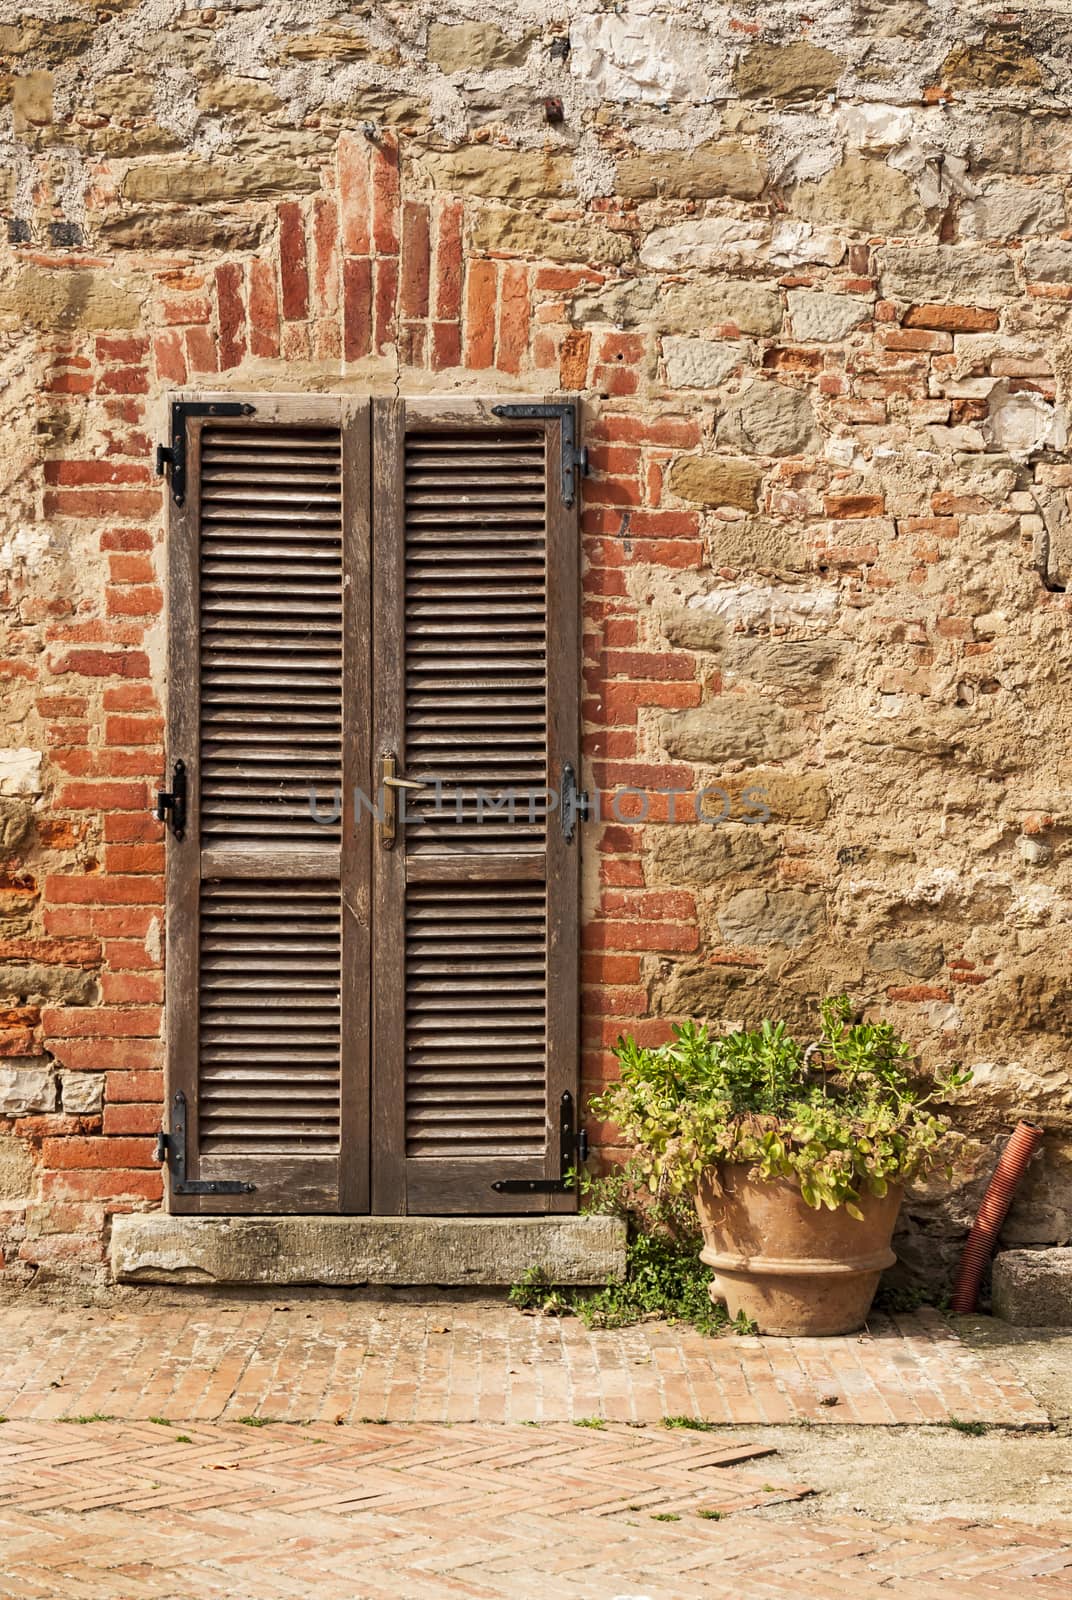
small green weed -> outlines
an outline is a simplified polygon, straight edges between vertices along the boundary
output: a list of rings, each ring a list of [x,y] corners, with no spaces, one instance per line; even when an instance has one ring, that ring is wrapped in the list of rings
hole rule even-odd
[[[651,1519],[663,1522],[676,1522],[681,1520],[680,1514],[668,1513],[655,1513],[651,1514]]]
[[[165,1427],[170,1427],[171,1425],[170,1420],[162,1416],[151,1416],[147,1419],[150,1423]]]
[[[604,1430],[606,1426],[605,1422],[602,1418],[595,1416],[575,1419],[573,1425],[576,1427],[597,1430]]]
[[[988,1425],[982,1421],[971,1421],[963,1420],[951,1415],[944,1425],[960,1433],[976,1437],[985,1435],[988,1431]]]
[[[184,1434],[176,1435],[176,1442],[192,1443],[193,1441],[190,1436]]]
[[[723,1512],[712,1509],[699,1509],[696,1514],[700,1518],[706,1520],[722,1520],[724,1516]]]
[[[714,1431],[717,1424],[683,1415],[676,1416],[665,1416],[661,1419],[663,1427],[669,1429],[683,1429],[695,1431]]]
[[[98,1422],[111,1421],[116,1419],[113,1414],[94,1413],[90,1414],[60,1417],[58,1421],[75,1424],[82,1425]]]
[[[258,1428],[266,1427],[282,1421],[282,1419],[249,1415],[237,1419],[240,1424],[251,1427]]]

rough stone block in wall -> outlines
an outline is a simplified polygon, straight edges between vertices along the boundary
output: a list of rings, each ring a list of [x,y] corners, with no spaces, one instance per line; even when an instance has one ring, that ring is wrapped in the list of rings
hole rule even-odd
[[[99,1271],[102,1217],[159,1202],[160,1178],[147,1153],[162,1102],[162,836],[146,810],[164,761],[163,500],[150,457],[176,387],[502,395],[580,391],[594,472],[584,485],[585,781],[603,790],[634,782],[706,794],[698,824],[688,797],[644,826],[612,818],[585,831],[584,1088],[604,1081],[620,1030],[654,1041],[689,1013],[726,1025],[779,1013],[805,1031],[818,995],[839,987],[906,1030],[927,1069],[959,1059],[977,1073],[962,1107],[958,1186],[924,1185],[908,1202],[905,1249],[914,1266],[952,1258],[1009,1119],[1028,1113],[1048,1126],[1044,1160],[1009,1221],[1016,1244],[1065,1243],[1072,1215],[1072,714],[1068,706],[1072,477],[1068,458],[1071,114],[1072,23],[1055,7],[985,15],[965,5],[818,4],[805,21],[781,2],[748,17],[694,0],[435,8],[428,4],[286,14],[270,4],[26,7],[0,0],[0,326],[3,342],[0,568],[5,706],[0,755],[0,1174],[7,1270]],[[56,1236],[60,1205],[83,1233]]]

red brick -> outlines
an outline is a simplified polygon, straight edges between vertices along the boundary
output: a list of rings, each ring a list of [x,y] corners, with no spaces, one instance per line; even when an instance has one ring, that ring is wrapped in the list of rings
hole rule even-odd
[[[161,1105],[152,1103],[144,1104],[132,1103],[105,1106],[102,1123],[102,1131],[105,1136],[134,1135],[154,1136],[161,1126]]]
[[[130,1009],[71,1007],[45,1007],[42,1017],[42,1026],[50,1038],[84,1038],[116,1040],[130,1038],[156,1038],[160,1032],[162,1010],[160,1005]]]
[[[318,195],[313,203],[313,301],[321,313],[332,316],[337,312],[339,300],[338,251],[338,215],[334,199],[328,195]]]
[[[113,583],[141,583],[154,581],[155,573],[153,563],[148,555],[122,553],[113,555],[109,558],[109,575]]]
[[[44,497],[44,508],[46,515],[96,518],[103,516],[116,516],[141,519],[157,516],[162,506],[162,496],[157,489],[135,490],[122,490],[99,488],[83,490],[47,490]]]
[[[342,248],[346,255],[368,255],[370,250],[369,209],[369,147],[366,138],[345,130],[340,134],[337,147]]]
[[[163,1063],[163,1046],[160,1038],[57,1038],[50,1040],[49,1048],[61,1065],[71,1070],[85,1071],[112,1070],[134,1071],[159,1070]]]
[[[149,393],[148,374],[144,368],[125,367],[109,369],[99,375],[96,392],[126,395],[140,395]]]
[[[135,844],[116,844],[105,847],[105,870],[110,873],[132,874],[151,873],[162,873],[165,865],[163,843],[147,842]]]
[[[993,331],[998,328],[999,319],[996,311],[964,306],[925,304],[911,307],[903,319],[903,327],[926,329],[950,333],[963,333]]]
[[[124,746],[158,744],[163,736],[164,725],[162,717],[108,716],[105,725],[105,736],[108,744]]]
[[[427,204],[406,201],[403,210],[403,230],[401,286],[401,308],[403,316],[410,318],[427,317],[429,306],[431,260],[430,249],[430,219]]]
[[[398,142],[393,134],[384,134],[372,150],[371,163],[372,228],[374,246],[377,254],[386,256],[397,255],[399,248],[398,225],[399,196],[400,192]]]
[[[55,1170],[88,1168],[92,1169],[151,1168],[156,1165],[151,1141],[145,1138],[66,1137],[45,1139],[42,1146],[42,1161],[45,1166]]]
[[[108,1073],[105,1090],[106,1100],[112,1104],[146,1102],[155,1102],[159,1105],[163,1095],[163,1076],[160,1072],[148,1071],[131,1072],[113,1071]]]
[[[343,355],[348,362],[370,355],[372,346],[372,262],[365,258],[346,259],[343,264]]]
[[[95,342],[95,352],[97,360],[101,362],[111,362],[132,363],[144,360],[148,352],[148,340],[143,337],[121,337],[99,336]]]
[[[101,946],[98,940],[81,938],[63,939],[47,939],[34,936],[0,939],[0,961],[27,961],[39,964],[55,965],[90,966],[97,964],[101,956]]]
[[[186,359],[189,370],[195,374],[209,374],[219,371],[218,355],[215,337],[211,329],[207,327],[189,327],[185,333],[185,343]]]
[[[220,369],[224,370],[240,365],[245,356],[247,348],[245,306],[243,296],[243,268],[238,262],[226,262],[217,267],[215,275],[218,315]]]
[[[460,322],[437,322],[432,325],[432,368],[437,371],[460,366],[462,357]]]
[[[159,616],[163,609],[163,593],[158,585],[139,585],[109,586],[107,590],[107,611],[109,616]]]
[[[438,208],[435,265],[435,289],[434,316],[441,321],[458,321],[461,317],[463,256],[462,249],[462,230],[463,208],[459,201],[441,201]]]
[[[44,481],[51,485],[72,486],[142,484],[151,481],[150,469],[143,464],[99,460],[49,460],[44,463]]]
[[[279,353],[279,311],[274,268],[271,263],[261,258],[253,258],[250,263],[249,300],[250,350],[255,357],[276,358]]]
[[[500,371],[515,375],[520,373],[522,362],[527,349],[530,314],[527,267],[519,263],[510,263],[504,266],[500,299],[496,365]]]
[[[57,804],[65,809],[142,810],[148,804],[148,786],[142,783],[99,782],[85,782],[64,784],[57,797]]]
[[[885,511],[885,499],[883,495],[852,494],[854,495],[827,495],[824,499],[825,514],[829,517],[839,519],[869,518],[883,515]]]
[[[591,341],[590,333],[579,330],[570,330],[563,339],[559,359],[559,375],[561,388],[566,391],[582,390],[587,387],[587,380]]]
[[[142,875],[131,875],[82,873],[49,875],[45,881],[46,897],[52,905],[146,905],[163,903],[163,885]]]
[[[160,972],[136,973],[106,971],[101,974],[102,999],[105,1005],[128,1004],[160,1004],[163,1000],[163,977]]]
[[[395,339],[395,314],[398,292],[398,278],[399,266],[397,257],[387,257],[376,260],[374,273],[373,344],[375,353],[382,354]]]
[[[493,366],[495,342],[495,315],[497,284],[497,271],[495,263],[484,260],[474,260],[469,262],[466,291],[466,337],[465,364],[470,369],[485,370]]]
[[[299,202],[289,201],[279,204],[279,253],[282,308],[284,319],[292,321],[303,321],[308,317],[309,286],[306,256],[305,223]]]
[[[606,413],[592,421],[588,430],[590,438],[624,442],[635,442],[667,445],[674,448],[687,448],[700,442],[700,422],[674,417],[641,417],[619,413]]]
[[[116,1199],[123,1197],[158,1201],[162,1195],[162,1176],[159,1170],[143,1170],[137,1171],[93,1168],[86,1170],[43,1171],[41,1175],[42,1197],[47,1200],[52,1198],[75,1199]]]
[[[120,528],[104,529],[100,536],[100,547],[102,551],[115,550],[123,551],[150,550],[153,545],[152,537],[148,530],[143,528]]]

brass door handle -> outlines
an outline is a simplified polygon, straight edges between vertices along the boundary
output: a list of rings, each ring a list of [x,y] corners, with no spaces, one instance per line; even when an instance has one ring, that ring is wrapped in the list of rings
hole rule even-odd
[[[380,837],[382,849],[394,849],[398,833],[398,791],[421,790],[429,787],[424,782],[402,778],[397,775],[397,756],[392,752],[381,755],[381,801],[382,819],[380,825]]]

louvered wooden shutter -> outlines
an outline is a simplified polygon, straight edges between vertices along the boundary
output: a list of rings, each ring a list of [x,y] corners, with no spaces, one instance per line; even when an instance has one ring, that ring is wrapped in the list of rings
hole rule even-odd
[[[169,570],[169,762],[185,760],[190,788],[185,839],[169,841],[167,977],[170,1097],[181,1090],[187,1101],[186,1178],[195,1182],[246,1182],[249,1194],[172,1195],[177,1211],[334,1211],[367,1208],[368,840],[353,829],[352,788],[369,783],[361,760],[368,747],[369,409],[336,399],[251,396],[252,416],[189,416],[186,502],[173,517]]]
[[[541,791],[559,791],[564,764],[577,761],[578,594],[575,513],[562,499],[558,421],[501,419],[485,403],[377,402],[374,417],[376,631],[374,725],[378,754],[395,754],[408,780],[428,780],[429,789],[408,799],[409,822],[392,852],[374,848],[374,898],[378,919],[374,947],[374,1210],[434,1213],[570,1209],[574,1197],[551,1192],[502,1194],[492,1187],[497,1180],[548,1180],[560,1175],[559,1103],[563,1091],[577,1094],[576,939],[578,853]]]

